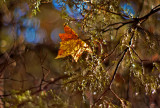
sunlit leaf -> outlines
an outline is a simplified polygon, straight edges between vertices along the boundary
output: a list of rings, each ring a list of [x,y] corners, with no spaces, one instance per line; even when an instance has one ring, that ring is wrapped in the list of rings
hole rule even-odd
[[[86,51],[90,53],[93,51],[89,48],[89,47],[85,42],[78,38],[78,36],[69,26],[65,25],[64,29],[65,33],[60,33],[59,36],[61,38],[62,42],[60,42],[60,48],[58,52],[58,57],[57,55],[56,59],[61,58],[63,58],[70,55],[73,57],[76,62],[77,62],[79,58],[85,50]]]

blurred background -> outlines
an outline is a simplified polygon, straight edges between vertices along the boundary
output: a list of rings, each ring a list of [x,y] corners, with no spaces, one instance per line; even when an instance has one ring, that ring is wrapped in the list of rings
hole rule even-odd
[[[66,13],[70,17],[76,19],[83,19],[83,16],[81,14],[83,10],[79,9],[74,6],[72,8],[68,5],[65,6],[65,10],[62,9],[61,3],[63,4],[63,2],[57,3],[56,0],[52,0],[52,1],[48,3],[42,2],[38,10],[34,16],[31,4],[22,0],[11,0],[4,3],[1,3],[0,12],[0,76],[1,78],[0,83],[0,87],[1,95],[7,95],[16,90],[18,91],[30,89],[34,91],[40,88],[33,88],[37,85],[38,86],[41,82],[43,78],[45,84],[45,81],[51,81],[58,76],[63,75],[65,71],[64,67],[67,63],[63,61],[67,58],[55,60],[55,58],[57,55],[59,47],[59,42],[61,41],[59,37],[59,33],[64,33],[63,26],[66,21],[63,17],[62,12]],[[160,0],[122,0],[119,5],[123,10],[121,12],[127,15],[129,14],[131,18],[141,17],[145,15],[154,7],[158,4],[160,4]],[[147,30],[156,37],[159,42],[159,38],[160,32],[159,33],[160,22],[160,11],[159,11],[146,21],[145,25],[141,25]],[[48,89],[50,88],[59,90],[60,86],[55,85],[51,85]],[[72,27],[79,35],[78,27],[73,24]],[[119,20],[123,21],[126,20],[130,20],[130,18],[123,17]],[[148,98],[142,97],[134,97],[137,99],[146,99]],[[141,108],[141,104],[140,101],[138,105],[137,103],[137,108]],[[85,9],[90,7],[84,4]],[[147,108],[144,102],[143,108]],[[156,60],[159,55],[156,55]],[[157,103],[160,105],[160,103],[158,101]],[[153,106],[149,108],[154,108]]]

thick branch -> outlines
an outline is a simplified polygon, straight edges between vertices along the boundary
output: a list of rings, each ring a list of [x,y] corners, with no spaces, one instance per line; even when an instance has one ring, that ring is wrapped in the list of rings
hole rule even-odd
[[[145,21],[151,16],[157,12],[160,11],[160,5],[157,5],[156,7],[152,9],[149,13],[144,16],[140,18],[133,18],[132,20],[124,22],[119,22],[111,24],[110,24],[106,27],[103,29],[101,30],[104,32],[106,32],[110,30],[117,30],[124,26],[124,25],[131,24],[131,23],[136,25],[137,24],[141,24]],[[117,27],[114,27],[115,26]]]
[[[160,7],[159,7],[160,5],[157,6],[151,10],[148,14],[140,18],[137,19],[140,21],[142,21],[147,19],[152,15],[159,11],[160,11]],[[159,8],[157,8],[158,6]]]
[[[129,48],[128,46],[124,51],[123,55],[122,56],[118,62],[116,67],[112,78],[110,82],[109,88],[111,89],[111,84],[112,86],[113,81],[115,78],[115,76],[117,72],[119,66],[124,58],[125,55]]]

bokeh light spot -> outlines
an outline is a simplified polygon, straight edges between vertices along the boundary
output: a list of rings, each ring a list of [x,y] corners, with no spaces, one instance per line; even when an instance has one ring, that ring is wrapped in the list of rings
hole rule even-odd
[[[29,42],[33,43],[35,39],[36,35],[36,30],[33,28],[27,28],[24,33],[25,39],[28,43]]]
[[[121,3],[121,8],[124,10],[120,11],[127,16],[129,17],[122,17],[126,19],[134,18],[135,16],[135,11],[132,5],[134,3],[130,4],[132,3],[128,4],[130,3]]]
[[[59,10],[60,12],[62,9],[62,7],[66,8],[66,13],[71,17],[77,19],[83,19],[84,18],[82,14],[86,14],[83,12],[85,8],[86,9],[89,10],[91,8],[86,4],[88,3],[84,2],[80,3],[80,1],[76,4],[78,5],[73,5],[71,8],[68,4],[64,4],[66,3],[61,0],[56,1],[58,0],[53,0],[52,3],[55,9]]]

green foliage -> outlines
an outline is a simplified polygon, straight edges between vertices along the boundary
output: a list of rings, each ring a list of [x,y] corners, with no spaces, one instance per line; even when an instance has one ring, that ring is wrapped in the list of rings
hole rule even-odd
[[[90,91],[94,92],[95,95],[99,92],[104,90],[107,85],[109,84],[108,80],[109,76],[104,69],[103,65],[100,60],[100,59],[93,55],[92,55],[87,59],[91,59],[94,61],[87,62],[83,60],[80,61],[79,65],[76,70],[75,69],[73,64],[71,63],[65,68],[69,70],[66,70],[66,74],[73,76],[66,80],[64,80],[64,86],[68,89],[75,92],[78,91],[76,90],[84,92],[89,90]],[[76,71],[77,70],[81,69],[80,70],[82,71]],[[72,69],[74,70],[71,70]]]
[[[91,10],[85,10],[84,12],[86,13],[84,19],[77,23],[82,27],[82,31],[86,34],[84,35],[89,38],[89,42],[91,47],[93,51],[93,55],[86,55],[88,60],[81,60],[77,65],[81,66],[76,68],[78,72],[72,67],[76,67],[70,62],[67,68],[66,73],[72,76],[63,82],[67,90],[74,91],[82,91],[83,96],[88,89],[96,98],[100,95],[96,95],[104,92],[107,86],[111,86],[112,82],[110,84],[110,80],[113,76],[109,73],[115,69],[113,68],[108,71],[105,71],[110,67],[104,65],[104,58],[109,58],[109,65],[115,67],[119,66],[121,74],[125,74],[130,77],[135,84],[137,89],[138,88],[144,89],[146,94],[151,94],[156,92],[159,87],[158,85],[160,84],[158,76],[149,73],[145,71],[144,63],[143,58],[139,55],[150,52],[148,55],[152,55],[154,51],[159,49],[155,47],[157,43],[156,43],[154,39],[149,36],[146,32],[144,37],[141,35],[145,33],[141,31],[138,25],[134,25],[135,23],[129,25],[121,23],[122,22],[121,15],[123,16],[123,14],[120,15],[114,14],[119,12],[120,8],[118,7],[119,3],[118,1],[112,1],[109,5],[105,2],[101,3],[101,1],[94,1],[91,4]],[[129,108],[131,107],[130,103],[124,104],[125,102],[120,99],[122,108]],[[110,57],[111,58],[107,57],[108,53],[113,51],[114,58]],[[65,17],[69,24],[73,19],[69,17]],[[149,50],[144,50],[142,49],[149,46]],[[106,103],[98,105],[105,107]],[[118,45],[115,49],[115,45],[118,41]],[[115,26],[118,21],[117,28]],[[140,39],[144,41],[140,43]],[[123,31],[121,29],[124,25]],[[127,69],[127,72],[123,71]],[[143,46],[144,47],[140,47],[140,45]],[[154,70],[159,68],[154,68]],[[124,53],[124,56],[121,55]],[[110,41],[110,43],[106,42]],[[121,64],[120,68],[119,64]],[[125,79],[128,80],[130,79]]]
[[[40,7],[41,1],[42,0],[37,0],[33,3],[32,7],[33,5],[32,14],[35,15],[37,14],[37,11],[40,12],[39,5]]]
[[[68,106],[67,102],[63,101],[59,96],[57,96],[55,92],[51,90],[49,91],[40,91],[42,92],[38,95],[32,95],[30,91],[28,90],[21,94],[14,94],[11,96],[7,98],[4,98],[5,103],[5,107],[8,108],[15,108],[19,107],[24,108],[49,108],[51,107],[58,108],[60,107],[67,108]]]

